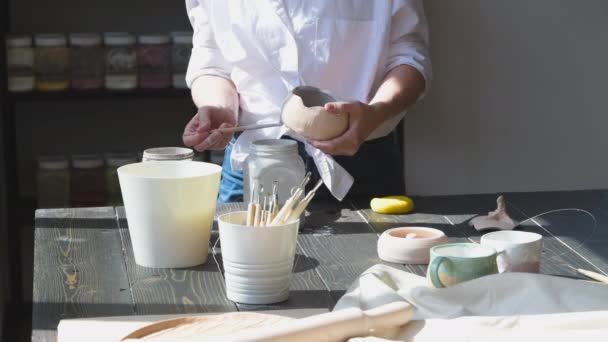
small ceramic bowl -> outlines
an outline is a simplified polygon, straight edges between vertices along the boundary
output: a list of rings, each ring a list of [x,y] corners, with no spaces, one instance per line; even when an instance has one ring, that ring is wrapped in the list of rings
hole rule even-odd
[[[402,227],[390,229],[382,233],[378,241],[378,254],[381,259],[388,262],[407,264],[428,264],[430,256],[430,249],[435,246],[447,243],[449,238],[441,231],[437,229],[424,227]]]

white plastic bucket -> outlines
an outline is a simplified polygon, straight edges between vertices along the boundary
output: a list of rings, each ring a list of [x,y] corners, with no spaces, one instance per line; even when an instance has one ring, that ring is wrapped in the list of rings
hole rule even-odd
[[[297,237],[299,224],[298,220],[280,226],[260,227],[245,226],[247,212],[234,212],[220,216],[218,220],[222,258],[226,285],[227,298],[235,302],[249,304],[270,304],[287,300],[289,294],[290,280],[296,251]]]
[[[118,173],[136,263],[141,266],[159,268],[179,268],[195,266],[206,262],[208,254],[209,240],[215,212],[221,172],[221,167],[208,163],[188,161],[161,161],[130,164],[119,168]]]

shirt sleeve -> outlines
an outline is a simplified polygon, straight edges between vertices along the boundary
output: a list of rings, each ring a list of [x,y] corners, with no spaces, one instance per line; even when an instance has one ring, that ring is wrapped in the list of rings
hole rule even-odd
[[[386,73],[400,65],[409,65],[417,69],[424,76],[426,85],[425,95],[429,88],[432,78],[432,69],[429,51],[429,31],[422,0],[396,0],[393,4],[393,11],[391,23],[390,43],[387,61],[385,68]]]
[[[196,78],[206,75],[211,75],[223,77],[229,79],[232,67],[225,59],[217,45],[215,36],[209,19],[210,15],[210,10],[209,5],[206,0],[186,0],[186,5],[187,13],[193,29],[193,48],[186,75],[186,82],[190,88]]]

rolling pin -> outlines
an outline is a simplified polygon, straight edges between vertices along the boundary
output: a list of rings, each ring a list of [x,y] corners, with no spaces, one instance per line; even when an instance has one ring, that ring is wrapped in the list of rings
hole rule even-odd
[[[405,302],[393,302],[376,308],[364,311],[356,308],[345,309],[282,323],[272,326],[251,329],[228,335],[206,338],[205,341],[222,342],[226,341],[239,342],[277,342],[281,341],[300,342],[314,341],[319,342],[342,342],[354,337],[362,337],[369,336],[373,330],[380,330],[386,328],[396,328],[407,324],[410,320],[414,313],[414,307]]]

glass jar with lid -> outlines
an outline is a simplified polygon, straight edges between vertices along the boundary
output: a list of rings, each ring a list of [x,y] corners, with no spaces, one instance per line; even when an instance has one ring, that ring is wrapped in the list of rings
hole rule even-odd
[[[114,206],[122,205],[122,199],[119,180],[117,172],[118,167],[137,162],[137,158],[134,154],[124,153],[110,153],[105,155],[105,161],[106,165],[105,172],[105,179],[107,200],[109,205]]]
[[[15,35],[6,37],[6,54],[7,62],[8,90],[12,92],[19,92],[32,91],[35,83],[34,72],[34,50],[32,46],[32,38],[28,35]]]
[[[171,86],[171,55],[170,38],[166,35],[142,35],[138,37],[137,59],[138,63],[138,76],[140,88],[155,89],[167,88]]]
[[[71,191],[71,202],[74,207],[87,207],[102,206],[106,204],[105,187],[105,179],[103,165],[103,160],[100,156],[93,154],[85,154],[81,155],[73,155],[72,160]]]
[[[65,35],[61,34],[40,34],[35,36],[35,67],[36,89],[42,91],[60,91],[68,89],[70,84],[69,69],[70,71],[70,53],[67,44],[67,39]]]
[[[137,58],[135,46],[135,37],[130,34],[122,32],[110,32],[104,34],[104,42],[106,46],[105,65],[105,88],[113,90],[122,90],[135,89],[137,86]]]
[[[84,90],[99,89],[103,87],[104,81],[104,67],[105,61],[102,44],[102,40],[100,35],[95,33],[77,33],[70,35],[71,55],[71,84],[73,89],[80,90]]]
[[[40,156],[38,159],[38,167],[36,176],[37,180],[37,198],[38,208],[52,208],[69,207],[70,203],[70,173],[68,159],[64,156]]]
[[[172,82],[174,88],[183,89],[188,88],[185,79],[192,49],[192,42],[193,32],[174,32],[171,34],[173,43],[172,52]]]
[[[252,186],[256,183],[263,187],[265,193],[271,193],[274,181],[278,181],[278,189],[279,203],[282,204],[291,196],[291,189],[299,185],[305,175],[305,165],[298,153],[298,145],[295,140],[283,139],[274,139],[270,140],[260,140],[253,142],[250,146],[250,153],[246,160],[244,170],[244,202],[250,202]]]
[[[179,147],[159,147],[155,148],[146,149],[143,153],[142,162],[157,161],[189,161],[193,160],[194,154],[193,150],[189,148]]]

